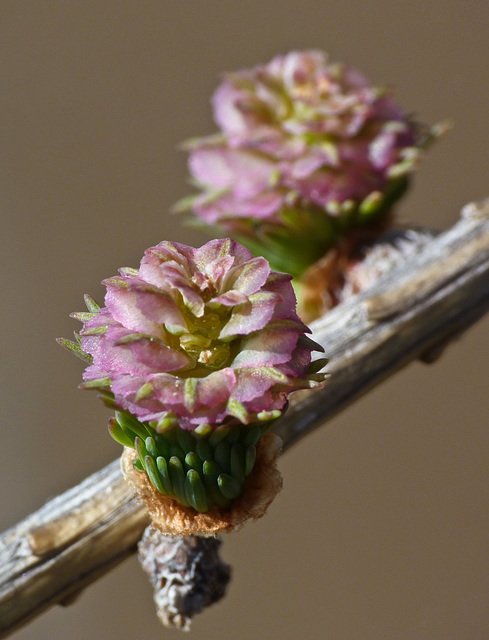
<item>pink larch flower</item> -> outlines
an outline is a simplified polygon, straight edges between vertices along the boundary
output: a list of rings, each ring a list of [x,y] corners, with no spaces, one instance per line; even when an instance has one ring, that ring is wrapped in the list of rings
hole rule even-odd
[[[104,281],[107,291],[104,307],[89,317],[83,316],[84,325],[80,333],[82,350],[93,358],[93,363],[85,370],[84,377],[90,387],[97,380],[114,394],[116,404],[143,421],[168,421],[169,417],[182,428],[192,430],[203,424],[214,426],[227,422],[253,423],[259,413],[283,409],[289,392],[315,383],[306,378],[313,348],[321,348],[304,337],[308,330],[295,313],[295,298],[288,275],[272,272],[265,258],[254,258],[246,248],[229,239],[211,241],[197,250],[179,243],[163,242],[145,252],[139,270],[121,269],[120,275]]]
[[[99,389],[117,413],[110,425],[111,434],[120,443],[137,450],[139,460],[135,467],[145,472],[158,491],[202,512],[214,506],[225,507],[242,492],[245,479],[253,469],[258,439],[281,414],[292,391],[320,385],[324,376],[315,373],[323,364],[322,359],[311,364],[311,351],[323,349],[305,335],[310,332],[295,313],[296,299],[288,275],[271,271],[265,258],[255,258],[245,247],[230,239],[212,240],[198,249],[177,243],[163,242],[145,252],[139,270],[123,268],[117,276],[104,281],[106,288],[105,307],[100,308],[87,296],[88,313],[72,314],[84,324],[78,335],[78,344],[61,339],[61,343],[89,362],[82,387]]]
[[[276,57],[268,64],[226,75],[212,99],[215,120],[221,130],[220,134],[188,142],[190,174],[202,192],[193,197],[184,199],[177,208],[190,210],[196,217],[207,224],[216,224],[255,250],[260,246],[262,253],[273,260],[273,265],[298,275],[310,264],[323,255],[348,228],[370,222],[386,211],[404,191],[420,156],[422,147],[436,134],[411,120],[394,100],[389,91],[372,86],[362,74],[349,66],[328,63],[326,55],[318,51],[305,51]]]

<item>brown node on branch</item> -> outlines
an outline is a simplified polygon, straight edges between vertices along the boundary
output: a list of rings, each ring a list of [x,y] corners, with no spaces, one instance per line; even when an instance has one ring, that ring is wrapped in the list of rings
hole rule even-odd
[[[154,599],[158,617],[165,626],[189,631],[192,618],[209,606],[219,601],[224,596],[231,577],[231,567],[220,559],[219,550],[222,542],[215,538],[207,538],[192,536],[180,537],[164,535],[152,526],[146,528],[144,535],[138,546],[138,558],[141,566],[148,576],[154,588]]]

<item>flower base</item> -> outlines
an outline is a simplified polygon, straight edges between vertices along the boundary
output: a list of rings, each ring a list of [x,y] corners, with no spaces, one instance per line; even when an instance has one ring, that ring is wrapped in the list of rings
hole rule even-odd
[[[139,498],[147,505],[153,526],[165,534],[187,536],[195,535],[202,536],[212,536],[221,532],[229,532],[240,529],[248,519],[257,519],[263,516],[271,503],[282,488],[282,477],[276,466],[276,461],[281,451],[282,441],[276,434],[267,433],[256,443],[257,455],[255,465],[251,474],[246,480],[243,493],[226,509],[213,508],[206,513],[200,513],[189,507],[182,506],[174,499],[161,494],[151,483],[146,474],[135,469],[133,465],[138,458],[137,452],[133,449],[125,447],[121,460],[121,467],[124,477],[135,489]]]

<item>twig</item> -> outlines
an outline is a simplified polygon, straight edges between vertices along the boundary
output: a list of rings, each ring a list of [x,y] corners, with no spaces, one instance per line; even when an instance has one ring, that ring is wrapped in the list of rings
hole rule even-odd
[[[298,392],[287,413],[276,427],[287,448],[388,376],[415,359],[433,360],[449,340],[472,324],[489,309],[489,200],[479,205],[468,205],[462,212],[462,218],[456,225],[421,248],[418,255],[402,263],[373,287],[344,303],[313,324],[314,339],[323,345],[330,360],[328,368],[332,378],[324,390],[311,393]],[[0,637],[4,637],[55,603],[66,603],[82,589],[134,551],[148,520],[144,508],[135,502],[119,471],[119,462],[115,461],[74,488],[46,504],[43,508],[0,536]]]

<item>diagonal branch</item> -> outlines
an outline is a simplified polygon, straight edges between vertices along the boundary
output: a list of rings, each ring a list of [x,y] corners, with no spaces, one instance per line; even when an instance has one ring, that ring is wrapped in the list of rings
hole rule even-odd
[[[325,389],[317,392],[297,392],[287,414],[275,427],[287,448],[387,377],[415,359],[433,360],[451,338],[467,328],[489,310],[489,200],[479,205],[468,205],[463,209],[461,220],[449,230],[428,242],[424,240],[415,256],[403,261],[377,284],[342,304],[312,325],[315,340],[323,345],[330,360],[328,367],[332,377]],[[0,637],[4,637],[55,603],[64,603],[135,550],[135,546],[148,522],[144,507],[136,503],[120,474],[119,463],[115,461],[77,486],[51,501],[17,525],[0,536]]]

